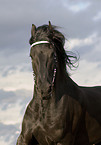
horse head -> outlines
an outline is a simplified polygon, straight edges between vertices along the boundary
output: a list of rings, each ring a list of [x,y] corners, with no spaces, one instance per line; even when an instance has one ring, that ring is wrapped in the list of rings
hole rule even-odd
[[[35,78],[35,83],[37,87],[37,89],[41,94],[42,95],[46,96],[51,93],[52,89],[52,87],[54,84],[56,72],[56,54],[54,50],[54,47],[50,41],[49,36],[50,32],[52,31],[52,27],[50,22],[49,21],[49,25],[45,25],[37,28],[36,27],[33,23],[31,31],[31,37],[30,41],[31,47],[30,54],[32,61],[32,67],[34,72]]]
[[[73,66],[73,64],[71,60],[71,58],[77,58],[71,55],[67,55],[64,49],[65,38],[63,34],[54,28],[56,28],[56,26],[51,25],[50,21],[49,24],[50,25],[43,25],[37,28],[36,27],[34,24],[32,24],[31,35],[30,41],[29,42],[31,46],[30,55],[32,59],[32,65],[35,77],[35,83],[36,87],[41,94],[42,95],[48,96],[51,95],[52,89],[55,83],[56,77],[57,72],[59,72],[61,75],[65,73],[63,72],[66,71],[66,63],[69,67]]]

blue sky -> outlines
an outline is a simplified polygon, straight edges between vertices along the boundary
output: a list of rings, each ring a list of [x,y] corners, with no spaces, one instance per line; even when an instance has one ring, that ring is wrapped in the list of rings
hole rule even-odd
[[[30,49],[29,42],[31,26],[33,22],[37,27],[44,24],[48,24],[49,19],[53,25],[60,26],[60,31],[64,34],[68,41],[66,41],[65,46],[65,50],[70,50],[74,52],[78,52],[80,55],[79,65],[78,69],[74,71],[70,71],[71,77],[77,84],[86,86],[101,85],[101,1],[95,0],[42,0],[44,1],[38,0],[23,0],[25,1],[20,0],[14,1],[16,0],[3,0],[0,5],[0,144],[5,145],[14,145],[19,134],[21,126],[21,123],[25,109],[28,103],[32,97],[33,91],[33,87],[34,83],[33,80],[33,76],[30,57],[29,56]]]

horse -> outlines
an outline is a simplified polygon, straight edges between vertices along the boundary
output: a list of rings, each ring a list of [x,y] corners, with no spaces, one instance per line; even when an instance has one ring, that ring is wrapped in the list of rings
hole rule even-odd
[[[34,88],[34,92],[33,97],[26,109],[22,124],[22,129],[20,134],[17,140],[17,145],[91,145],[96,144],[101,142],[101,86],[88,87],[80,86],[73,81],[70,77],[68,72],[68,68],[75,67],[75,63],[78,61],[78,57],[72,53],[68,51],[66,52],[64,48],[65,38],[63,34],[59,30],[58,32],[57,26],[52,25],[50,21],[48,25],[47,24],[37,27],[32,23],[31,36],[29,42],[31,46],[30,52],[30,56],[32,61],[32,65],[34,76],[35,83]]]

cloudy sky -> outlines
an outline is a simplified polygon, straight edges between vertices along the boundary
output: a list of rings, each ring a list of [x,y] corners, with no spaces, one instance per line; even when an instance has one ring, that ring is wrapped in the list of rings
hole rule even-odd
[[[26,106],[30,100],[32,96],[33,92],[33,79],[31,63],[29,55],[30,50],[29,41],[32,22],[37,26],[48,24],[49,19],[53,25],[61,26],[60,31],[64,34],[68,41],[66,41],[65,46],[65,50],[70,50],[74,52],[79,53],[80,57],[78,69],[70,72],[72,78],[77,84],[90,86],[95,85],[101,85],[101,0],[23,0],[3,0],[0,4],[0,145],[14,145],[19,134],[21,123]]]

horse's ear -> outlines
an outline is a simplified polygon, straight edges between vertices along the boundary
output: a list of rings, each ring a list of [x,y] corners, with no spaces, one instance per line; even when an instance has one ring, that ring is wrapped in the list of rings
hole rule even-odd
[[[50,21],[49,22],[49,29],[52,30],[53,29]]]
[[[31,36],[35,36],[34,35],[36,31],[36,27],[33,23],[32,25],[31,34]]]

